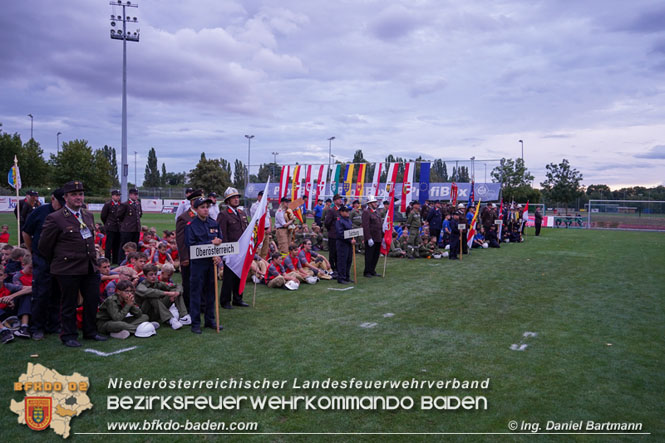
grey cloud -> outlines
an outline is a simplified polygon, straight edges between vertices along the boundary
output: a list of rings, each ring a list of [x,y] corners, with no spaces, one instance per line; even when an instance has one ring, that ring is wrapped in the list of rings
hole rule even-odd
[[[541,137],[541,138],[546,139],[560,139],[571,138],[572,136],[572,134],[546,134],[542,136]]]
[[[417,83],[411,87],[410,91],[410,95],[413,97],[435,93],[443,89],[447,86],[447,81],[443,78],[436,78],[432,79],[428,79]]]
[[[662,6],[643,11],[640,14],[629,22],[623,25],[618,27],[618,30],[626,31],[636,33],[643,33],[648,34],[653,33],[657,33],[665,31],[665,7]]]
[[[369,28],[372,34],[376,37],[383,40],[393,40],[405,36],[418,27],[421,22],[414,14],[402,5],[391,5],[381,11],[370,24]]]
[[[656,145],[648,151],[644,153],[639,154],[635,154],[634,157],[638,158],[655,159],[665,159],[665,145]]]

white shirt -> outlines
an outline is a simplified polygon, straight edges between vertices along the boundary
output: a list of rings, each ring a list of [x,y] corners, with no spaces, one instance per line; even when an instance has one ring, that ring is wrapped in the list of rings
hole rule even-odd
[[[281,208],[277,210],[275,217],[275,227],[278,229],[283,227],[286,225],[286,221],[284,215],[284,210]]]
[[[191,205],[189,200],[185,200],[183,204],[183,201],[178,207],[176,213],[175,219],[177,220],[178,217],[185,212],[190,209]]]
[[[260,202],[261,201],[256,201],[258,202],[253,203],[250,209],[250,217],[253,218],[255,213],[258,209]],[[265,219],[265,229],[270,229],[271,225],[271,221],[270,216],[268,209],[266,207],[266,211],[268,214]]]
[[[209,210],[209,216],[211,219],[216,221],[220,211],[218,206],[217,203],[214,203],[210,205]]]

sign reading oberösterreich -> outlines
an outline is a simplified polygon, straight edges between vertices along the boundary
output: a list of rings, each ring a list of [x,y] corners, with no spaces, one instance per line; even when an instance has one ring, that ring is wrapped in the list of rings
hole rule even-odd
[[[235,255],[239,253],[239,242],[229,242],[227,243],[222,243],[219,245],[210,244],[202,245],[196,245],[190,246],[190,260],[229,255]]]

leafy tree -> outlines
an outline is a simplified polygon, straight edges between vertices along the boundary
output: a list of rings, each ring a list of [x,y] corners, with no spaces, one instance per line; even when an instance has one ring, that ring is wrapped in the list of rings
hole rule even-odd
[[[236,159],[234,163],[233,186],[237,189],[244,189],[245,185],[245,180],[247,172],[247,167],[240,160]]]
[[[507,201],[540,201],[540,192],[531,187],[534,177],[525,166],[523,159],[519,158],[515,159],[516,160],[503,158],[499,166],[495,167],[491,173],[493,183],[502,183],[502,194]]]
[[[448,182],[448,176],[446,164],[441,159],[437,159],[432,162],[431,166],[430,177],[432,182]]]
[[[160,186],[166,186],[166,179],[167,173],[165,163],[162,163],[162,170],[160,178]]]
[[[31,187],[46,186],[49,172],[49,167],[43,156],[43,151],[37,141],[31,139],[23,145],[17,157],[19,164],[22,185],[25,187]]]
[[[112,184],[111,171],[111,165],[103,150],[97,150],[93,152],[92,148],[87,145],[87,141],[78,139],[63,143],[62,149],[57,155],[51,154],[49,162],[51,169],[52,183],[56,186],[61,186],[70,181],[74,180],[78,180],[82,181],[88,190],[93,193],[106,193]]]
[[[271,162],[272,163],[262,164],[259,168],[258,175],[253,175],[250,177],[252,182],[257,183],[265,183],[270,176],[272,183],[279,181],[280,176],[281,168],[277,163]]]
[[[21,139],[18,133],[11,135],[7,133],[0,131],[0,170],[4,174],[6,174],[14,164],[14,156],[18,156],[22,150],[22,144]],[[10,187],[6,180],[1,181],[3,187],[9,188]],[[21,164],[19,162],[19,168],[21,168]],[[23,171],[21,171],[22,175]]]
[[[156,152],[153,146],[148,152],[148,156],[147,163],[145,169],[143,187],[159,187],[161,182],[156,153]]]
[[[163,181],[165,186],[177,186],[184,185],[186,181],[186,172],[176,173],[168,172],[162,176]]]
[[[208,192],[214,191],[219,194],[223,193],[225,189],[231,185],[231,181],[230,170],[225,167],[229,166],[227,161],[223,159],[207,159],[203,152],[200,159],[195,168],[190,171],[189,176],[192,187],[196,189],[203,189]]]
[[[116,152],[115,148],[110,147],[106,144],[102,149],[102,151],[106,157],[108,161],[111,166],[112,182],[112,187],[120,187],[120,182],[118,176],[118,169],[116,156]]]
[[[546,165],[546,180],[541,183],[545,196],[550,200],[557,203],[563,203],[567,213],[568,204],[583,194],[582,188],[580,184],[583,178],[582,174],[570,166],[568,159],[563,159],[561,163],[557,164],[553,163]]]
[[[363,153],[361,149],[357,150],[356,150],[353,157],[352,163],[367,163],[367,160],[364,158]]]

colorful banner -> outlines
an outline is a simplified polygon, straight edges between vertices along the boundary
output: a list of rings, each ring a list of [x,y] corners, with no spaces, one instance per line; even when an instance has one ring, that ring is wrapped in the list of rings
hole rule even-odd
[[[352,185],[353,179],[354,164],[348,164],[346,168],[344,179],[343,188],[343,195],[348,197],[352,195],[351,192]]]
[[[358,166],[358,170],[356,184],[356,190],[355,194],[356,198],[360,198],[362,196],[365,178],[366,166],[368,165],[365,163],[363,163]]]
[[[415,166],[415,162],[409,162],[405,164],[405,168],[402,191],[402,196],[400,204],[400,212],[405,212],[408,205],[413,199],[413,181]]]
[[[341,166],[342,165],[338,164],[333,166],[333,170],[331,174],[330,189],[330,193],[331,197],[338,193],[338,188],[340,180],[341,168]]]
[[[325,165],[320,165],[318,176],[316,188],[315,203],[317,202],[322,194],[325,195],[326,189],[326,177],[327,173]]]
[[[294,167],[292,180],[291,197],[291,201],[295,201],[298,197],[298,193],[300,185],[299,183],[300,165],[297,165]]]
[[[290,166],[286,165],[282,167],[280,177],[280,182],[278,199],[286,197],[289,179],[289,167]]]
[[[380,162],[375,164],[374,173],[372,181],[370,190],[369,191],[369,195],[376,197],[378,197],[379,193],[380,186],[381,174],[383,171],[383,164],[384,163]]]

